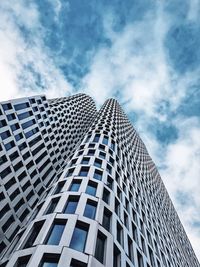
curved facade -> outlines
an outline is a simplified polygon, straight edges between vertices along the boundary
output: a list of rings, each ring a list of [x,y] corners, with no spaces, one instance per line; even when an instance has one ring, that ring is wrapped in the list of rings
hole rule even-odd
[[[17,99],[0,103],[0,183],[1,181],[0,192],[0,255],[1,257],[22,226],[26,224],[33,210],[44,194],[46,190],[58,177],[67,163],[67,159],[74,151],[84,137],[84,135],[93,121],[96,111],[95,103],[90,97],[83,94],[79,94],[71,97],[49,100],[44,96],[39,96]]]
[[[24,266],[35,267],[113,267],[199,267],[199,264],[158,172],[143,143],[116,100],[110,98],[103,106],[94,118],[81,143],[77,144],[76,149],[66,161],[66,166],[62,172],[48,188],[42,198],[38,203],[27,223],[27,227],[22,227],[10,246],[6,251],[1,266],[13,267],[20,267]]]

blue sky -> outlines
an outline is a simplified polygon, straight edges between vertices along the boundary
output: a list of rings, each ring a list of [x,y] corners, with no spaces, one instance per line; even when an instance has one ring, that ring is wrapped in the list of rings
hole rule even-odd
[[[142,0],[138,1],[132,0],[121,1],[117,0],[73,0],[69,1],[59,0],[39,0],[31,1],[25,0],[11,1],[7,0],[0,3],[0,70],[1,74],[0,85],[0,100],[43,93],[50,97],[57,97],[70,95],[79,92],[84,92],[92,96],[99,107],[109,97],[117,98],[140,134],[160,172],[198,257],[200,259],[200,135],[200,0],[172,0],[160,1]]]

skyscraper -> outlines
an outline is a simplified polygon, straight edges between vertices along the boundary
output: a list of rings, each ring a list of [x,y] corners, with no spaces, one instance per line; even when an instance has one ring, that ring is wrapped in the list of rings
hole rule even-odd
[[[1,174],[8,167],[12,170],[12,175],[6,170],[7,175],[1,178],[4,184],[3,193],[5,205],[9,205],[10,210],[1,205],[0,213],[3,219],[7,217],[6,227],[2,228],[5,237],[2,255],[2,266],[59,267],[163,267],[196,267],[200,266],[159,174],[146,149],[145,146],[116,100],[112,99],[106,101],[102,108],[97,112],[93,101],[85,95],[80,95],[70,98],[65,98],[48,101],[44,99],[49,108],[49,125],[44,125],[43,131],[49,126],[49,130],[44,137],[36,119],[28,116],[25,123],[20,121],[20,114],[28,111],[23,110],[18,115],[15,104],[10,102],[15,109],[14,115],[18,117],[18,123],[28,150],[31,154],[28,158],[32,160],[39,179],[38,185],[43,186],[40,195],[38,195],[31,176],[25,179],[30,182],[23,190],[24,183],[19,180],[15,170],[12,157],[3,160]],[[17,201],[12,204],[9,198],[13,182],[5,185],[14,178],[17,182],[16,188],[20,191],[18,195],[26,200],[24,210],[31,205],[31,198],[27,198],[26,190],[33,190],[34,204],[23,216],[14,235],[10,229],[15,225],[19,215],[13,206]],[[32,149],[27,135],[36,125],[38,129],[37,133],[42,135],[45,154],[38,148],[36,159],[32,152],[39,147],[39,143]],[[51,147],[45,137],[50,137],[50,142],[56,152],[49,157],[49,166],[53,168],[44,179],[39,168],[44,164],[45,155],[51,153]],[[13,134],[1,134],[3,141],[2,150],[6,151],[7,138],[13,138]],[[2,133],[9,131],[10,121],[2,117],[3,124],[5,128]],[[36,122],[30,125],[31,130],[23,127],[32,120]],[[1,116],[8,116],[6,105]],[[43,98],[38,96],[32,99],[36,99],[35,107],[38,107],[38,98]],[[21,159],[23,171],[27,165]],[[15,143],[14,148],[18,149],[20,145]],[[32,98],[28,98],[25,102],[30,103]],[[25,170],[29,174],[29,167]],[[38,114],[44,111],[39,109]],[[15,220],[10,220],[11,215]],[[8,161],[8,166],[4,164]],[[71,110],[68,114],[67,109]]]

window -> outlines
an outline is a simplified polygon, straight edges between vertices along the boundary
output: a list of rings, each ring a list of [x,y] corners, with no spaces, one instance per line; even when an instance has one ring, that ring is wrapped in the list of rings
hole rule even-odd
[[[90,195],[95,196],[96,195],[97,185],[96,183],[90,182],[89,182],[86,189],[86,193]]]
[[[100,136],[100,134],[96,134],[93,141],[94,142],[98,143]]]
[[[114,243],[113,256],[114,256],[113,259],[113,267],[121,267],[121,255],[120,251]]]
[[[68,202],[67,200],[67,204],[65,208],[64,213],[69,214],[74,214],[76,210],[78,204],[79,198],[75,197],[69,197]]]
[[[0,135],[2,139],[3,140],[11,136],[10,132],[8,129],[7,131],[0,133]]]
[[[115,150],[115,144],[112,140],[111,144],[111,148],[114,152]]]
[[[106,157],[106,154],[105,153],[100,151],[99,153],[99,157],[103,159],[107,158]]]
[[[7,151],[13,148],[15,145],[14,141],[12,141],[4,145],[6,150]]]
[[[38,221],[40,222],[36,222],[33,226],[32,230],[29,235],[28,239],[25,244],[24,247],[24,248],[28,248],[32,246],[34,243],[39,234],[44,223],[44,221]]]
[[[103,144],[108,145],[108,137],[104,136],[103,139]]]
[[[7,168],[0,172],[0,175],[3,180],[10,172],[11,174],[11,168],[8,166]]]
[[[10,126],[13,132],[19,129],[20,127],[18,123],[16,123]]]
[[[15,136],[16,141],[17,141],[23,138],[23,134],[21,133],[20,133],[16,135]]]
[[[95,166],[99,168],[101,168],[102,164],[102,160],[99,159],[95,159],[94,163],[94,167]]]
[[[141,254],[140,254],[138,250],[137,252],[138,266],[139,267],[144,267],[143,258]]]
[[[30,259],[30,256],[21,256],[23,257],[19,257],[15,266],[16,267],[26,267],[27,266]]]
[[[7,116],[8,121],[14,120],[16,117],[14,113],[10,114],[5,115]]]
[[[95,219],[96,211],[97,203],[92,201],[88,200],[86,204],[85,211],[84,209],[84,214],[83,214],[84,216],[94,220]]]
[[[70,265],[70,267],[87,267],[87,264],[74,259],[72,259]]]
[[[0,128],[4,127],[5,125],[6,127],[6,122],[3,118],[3,120],[0,120]]]
[[[106,240],[106,236],[104,235],[99,231],[98,230],[96,245],[95,254],[95,258],[103,264],[105,260],[105,248]]]
[[[30,106],[28,102],[24,102],[26,103],[22,103],[14,105],[15,109],[15,110],[19,110],[24,109]]]
[[[120,215],[120,203],[115,197],[115,212],[119,217]]]
[[[86,240],[87,240],[88,226],[79,222],[78,222],[74,230],[70,244],[70,248],[77,250],[81,252],[83,252],[85,248]]]
[[[108,209],[104,208],[103,219],[102,226],[108,231],[110,231],[111,219],[112,214]]]
[[[55,221],[53,224],[52,228],[46,241],[45,244],[52,245],[59,245],[61,239],[66,223],[66,221]]]
[[[106,169],[109,174],[112,174],[112,167],[108,164],[107,163]]]
[[[69,169],[66,175],[66,177],[72,176],[73,173],[75,168],[70,168],[72,169]]]
[[[21,125],[23,129],[25,129],[35,124],[36,123],[34,119],[29,121],[28,121],[24,123],[21,124],[23,125]]]
[[[90,158],[88,157],[83,157],[82,162],[81,160],[81,164],[89,164],[89,162]]]
[[[79,190],[81,182],[81,180],[73,180],[72,182],[69,190],[72,191],[77,192]]]
[[[46,214],[48,214],[53,213],[57,205],[60,198],[58,196],[57,198],[53,198],[50,203],[50,204],[45,213]]]
[[[27,111],[29,112],[20,113],[22,114],[17,114],[19,120],[21,120],[29,117],[34,114],[33,113],[32,111]]]
[[[12,105],[9,103],[5,104],[2,104],[3,109],[6,110],[12,109]]]
[[[95,150],[91,149],[89,149],[88,152],[88,156],[93,156],[95,154]]]
[[[58,183],[56,188],[54,192],[54,194],[56,194],[60,193],[65,183],[65,181],[62,181]]]
[[[123,229],[121,225],[117,222],[117,240],[123,247]]]
[[[94,176],[94,178],[100,181],[102,180],[102,178],[103,172],[99,170],[95,169]]]
[[[4,155],[0,157],[0,165],[1,165],[6,162],[7,162],[7,157]]]
[[[44,254],[43,258],[39,266],[40,267],[57,267],[58,265],[59,259],[59,255],[51,253],[52,254]]]
[[[111,190],[113,186],[113,180],[108,174],[107,181],[107,185]]]
[[[89,169],[89,167],[82,167],[79,173],[79,177],[80,176],[84,177],[88,175]]]
[[[130,237],[128,235],[128,255],[131,261],[133,261],[134,258],[133,253],[133,243]]]
[[[106,189],[104,187],[103,193],[103,197],[102,198],[105,203],[109,204],[109,202],[110,192]]]

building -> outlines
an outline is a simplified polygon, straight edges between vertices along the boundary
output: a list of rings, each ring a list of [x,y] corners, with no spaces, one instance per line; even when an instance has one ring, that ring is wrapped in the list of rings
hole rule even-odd
[[[5,206],[10,204],[10,210],[6,209],[0,212],[3,219],[13,215],[14,220],[7,219],[7,229],[3,228],[4,244],[1,262],[1,266],[13,267],[34,267],[38,266],[43,267],[145,267],[196,267],[200,266],[159,174],[146,149],[145,146],[116,100],[112,99],[106,101],[102,108],[97,112],[93,101],[85,95],[79,95],[71,98],[65,98],[48,101],[43,96],[34,98],[36,102],[35,107],[39,104],[37,100],[44,98],[48,115],[46,119],[49,123],[42,128],[47,130],[47,135],[43,137],[44,150],[49,156],[48,166],[53,168],[44,180],[40,179],[37,186],[43,187],[39,196],[32,182],[32,177],[27,175],[26,180],[30,182],[27,190],[35,190],[33,195],[35,204],[24,216],[24,220],[18,222],[18,213],[13,207],[16,201],[11,206],[10,193],[12,183],[5,188],[6,183],[15,178],[17,182],[15,188],[20,190],[19,197],[26,198],[24,210],[32,204],[31,199],[27,199],[28,192],[21,187],[25,186],[19,181],[17,172],[14,168],[13,160],[9,158],[1,166],[3,174],[6,168],[10,167],[12,174],[8,173],[2,180]],[[39,169],[44,163],[46,156],[41,156],[43,150],[39,149],[38,156],[42,159],[37,161],[32,152],[39,146],[38,142],[35,148],[30,147],[28,138],[26,134],[29,130],[24,129],[16,110],[15,103],[11,101],[18,118],[18,123],[22,129],[23,139],[27,144],[37,174],[40,178],[44,175]],[[7,110],[3,105],[1,120],[6,120],[5,128],[2,132],[6,132],[11,123],[4,118],[8,115]],[[13,139],[13,134],[8,135],[9,140],[5,142],[4,134],[1,134],[3,144],[2,148],[5,153],[5,145]],[[18,224],[18,227],[14,235],[11,229]],[[51,151],[50,143],[53,148],[54,154],[50,155]],[[36,119],[28,116],[26,124],[31,119]],[[22,162],[22,169],[26,168],[26,164]],[[71,108],[70,117],[66,110]],[[27,100],[31,107],[31,98]],[[51,140],[47,144],[46,136]],[[19,144],[15,144],[15,148],[19,149]],[[43,130],[38,125],[39,133]],[[38,115],[44,110],[39,110]]]

